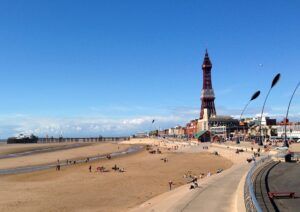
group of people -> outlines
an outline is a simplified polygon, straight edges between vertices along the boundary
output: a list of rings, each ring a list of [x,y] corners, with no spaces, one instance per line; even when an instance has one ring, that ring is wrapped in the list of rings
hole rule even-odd
[[[124,172],[125,172],[125,169],[123,168],[118,167],[115,163],[114,167],[111,168],[115,171]]]
[[[106,170],[104,166],[99,166],[101,167],[97,167],[96,172],[108,172],[108,170]],[[90,173],[92,170],[90,169],[92,169],[91,165],[89,168]]]
[[[195,177],[193,178],[191,183],[193,184],[190,185],[190,189],[194,189],[198,187],[198,184],[197,179],[198,181],[197,177]]]
[[[191,171],[188,171],[187,174],[186,173],[183,177],[187,179],[188,179],[188,183],[191,183],[190,189],[193,189],[199,187],[198,183],[198,179],[197,176],[192,176]],[[202,172],[199,176],[201,180],[203,178],[206,177],[204,176],[209,177],[213,174],[209,171],[207,174],[203,173]],[[224,170],[222,168],[218,168],[220,169],[217,169],[216,173],[220,173]]]
[[[121,172],[125,172],[125,170],[126,169],[118,167],[116,164],[112,167],[112,170]],[[108,170],[103,166],[101,166],[96,168],[96,172],[107,172],[110,170]],[[60,171],[61,169],[61,164],[59,159],[57,159],[56,170],[56,171]],[[76,164],[76,160],[69,160],[67,159],[65,164],[67,165],[72,164]],[[106,157],[109,160],[113,157],[109,154],[107,154]],[[88,169],[90,173],[91,171],[92,173],[92,165],[89,165]],[[87,163],[91,160],[90,159],[88,156],[85,160],[85,163]],[[119,150],[119,147],[118,148]]]
[[[112,170],[121,172],[125,172],[125,169],[123,168],[118,167],[116,164],[112,167]],[[109,170],[108,170],[103,166],[98,167],[96,168],[96,172],[109,172]],[[90,164],[89,168],[89,172],[92,172],[92,167]]]
[[[59,158],[57,161],[56,167],[56,171],[60,171],[61,169],[61,164]],[[73,160],[68,160],[67,158],[65,165],[70,165],[68,164],[72,165],[70,164],[76,164],[76,160],[71,161]],[[88,162],[89,159],[87,158],[86,162]]]
[[[73,160],[66,160],[66,163],[67,165],[72,164],[76,164],[76,160],[72,161]]]
[[[166,158],[162,158],[160,159],[164,161],[164,163],[168,162],[168,159]]]
[[[245,151],[242,149],[236,149],[236,154],[240,154],[238,153],[243,152]]]
[[[160,149],[159,148],[155,150],[150,148],[147,149],[150,154],[161,154],[162,153]]]
[[[252,158],[248,158],[245,160],[249,163],[253,161],[254,162],[256,162],[256,158],[255,160],[256,157],[260,157],[260,148],[258,148],[256,153],[255,151],[252,156],[250,157]],[[251,147],[251,151],[254,151],[253,147]]]

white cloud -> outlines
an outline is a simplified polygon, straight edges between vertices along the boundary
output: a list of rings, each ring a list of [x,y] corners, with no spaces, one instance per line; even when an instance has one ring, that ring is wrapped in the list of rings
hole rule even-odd
[[[20,133],[24,133],[28,134],[33,133],[39,136],[43,136],[47,135],[52,136],[57,136],[62,133],[65,136],[113,136],[129,135],[141,131],[147,131],[157,129],[169,128],[178,125],[184,125],[192,119],[198,118],[200,112],[200,108],[184,106],[179,107],[167,107],[162,114],[162,110],[158,111],[160,115],[137,115],[133,117],[121,118],[108,117],[101,114],[94,116],[61,117],[35,116],[23,114],[1,115],[0,124],[0,137],[3,138],[16,135]],[[241,112],[241,109],[230,109],[221,106],[217,106],[217,115],[230,115],[238,119]],[[285,115],[284,108],[273,108],[275,109],[266,108],[264,113],[268,116],[278,118],[278,120],[282,119]],[[299,120],[300,114],[297,106],[293,106],[289,115],[290,120]],[[253,108],[249,107],[243,117],[251,117],[261,113],[260,108]],[[154,118],[155,120],[154,124],[151,123]]]
[[[128,118],[109,118],[100,116],[98,117],[65,117],[65,118],[33,116],[27,115],[11,115],[3,117],[0,121],[0,134],[1,138],[12,136],[22,133],[29,134],[33,133],[39,136],[57,136],[62,133],[65,136],[97,136],[101,135],[105,136],[118,135],[129,135],[139,131],[151,130],[159,128],[168,127],[176,125],[179,123],[184,123],[189,120],[186,117],[178,115],[154,116],[143,116]],[[156,120],[154,124],[151,123],[154,118]]]

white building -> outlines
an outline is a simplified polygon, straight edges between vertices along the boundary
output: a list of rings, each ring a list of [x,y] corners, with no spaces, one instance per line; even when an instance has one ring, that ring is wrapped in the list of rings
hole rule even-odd
[[[225,126],[218,126],[214,127],[210,127],[210,130],[213,135],[215,135],[219,136],[223,138],[227,138],[227,127]]]
[[[300,137],[300,125],[298,124],[294,124],[296,125],[288,125],[286,126],[287,138],[291,138],[291,139],[295,138],[299,139]],[[282,126],[278,126],[276,127],[277,129],[277,133],[278,137],[284,138],[285,136],[285,127],[283,124]]]
[[[260,120],[262,120],[261,122],[262,127],[263,126],[276,125],[276,119],[271,119],[271,118],[266,116],[262,116],[262,119],[261,119],[260,115],[259,117],[255,117],[251,120],[247,119],[247,121],[245,122],[252,123],[258,125],[260,124]]]
[[[175,128],[169,128],[168,131],[168,135],[170,136],[174,136],[175,134]]]
[[[144,138],[149,137],[149,136],[148,132],[139,132],[135,134],[134,137],[139,138]]]

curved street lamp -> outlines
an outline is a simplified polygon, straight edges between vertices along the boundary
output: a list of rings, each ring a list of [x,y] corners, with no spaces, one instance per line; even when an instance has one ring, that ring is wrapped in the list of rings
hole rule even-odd
[[[257,91],[253,94],[251,98],[247,103],[242,111],[242,112],[239,119],[239,124],[241,121],[242,115],[243,115],[246,109],[250,103],[250,102],[254,100],[260,95],[260,91],[259,90]],[[240,143],[239,138],[238,138],[236,142],[238,145]]]
[[[262,122],[262,118],[264,110],[265,105],[271,90],[272,90],[273,87],[277,84],[279,80],[281,75],[280,74],[279,72],[273,79],[272,82],[271,86],[264,101],[264,103],[262,109],[260,120],[260,125],[259,130],[260,134],[259,145],[261,146],[263,145],[262,136],[263,138],[262,134],[262,130],[261,126]]]
[[[289,109],[293,98],[295,93],[296,93],[296,91],[300,85],[300,82],[298,82],[298,83],[294,90],[289,102],[286,115],[285,120],[285,126],[284,130],[285,134],[284,145],[282,146],[289,147],[289,145],[287,139],[287,124],[286,122],[288,118]]]

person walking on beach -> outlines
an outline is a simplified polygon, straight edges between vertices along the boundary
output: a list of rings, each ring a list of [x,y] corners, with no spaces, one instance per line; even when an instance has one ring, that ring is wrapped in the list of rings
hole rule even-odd
[[[255,157],[256,156],[252,155],[252,160],[255,164]]]
[[[169,190],[173,189],[172,188],[173,182],[171,181],[169,181]]]
[[[59,159],[57,160],[56,171],[60,171],[60,164]]]
[[[89,172],[93,171],[92,170],[92,166],[90,164],[89,168]]]
[[[56,167],[56,171],[60,171],[60,164],[57,164]]]

